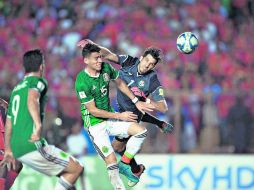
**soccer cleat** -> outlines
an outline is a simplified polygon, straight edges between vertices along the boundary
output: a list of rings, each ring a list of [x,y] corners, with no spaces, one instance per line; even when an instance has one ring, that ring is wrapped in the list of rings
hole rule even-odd
[[[135,183],[138,183],[139,182],[139,178],[132,173],[130,165],[124,163],[120,161],[119,164],[119,172],[127,177],[129,181],[131,181]]]
[[[144,173],[145,167],[143,164],[140,164],[139,167],[140,167],[140,171],[138,173],[134,173],[135,176],[139,178],[141,178],[139,177],[143,174],[141,173]],[[135,186],[138,182],[134,182],[130,180],[128,182],[128,186],[131,187]]]
[[[173,125],[169,124],[170,123],[163,122],[162,126],[160,128],[162,132],[167,134],[168,133],[169,133],[173,131]]]

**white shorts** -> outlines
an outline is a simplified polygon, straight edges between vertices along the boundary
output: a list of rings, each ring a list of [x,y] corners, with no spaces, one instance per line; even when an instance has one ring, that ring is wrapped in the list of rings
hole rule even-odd
[[[125,138],[129,137],[128,132],[128,130],[131,124],[133,124],[132,122],[128,122],[110,119],[108,120],[93,126],[87,128],[87,131],[94,145],[94,146],[98,153],[103,159],[109,155],[114,151],[110,141],[109,136],[117,136],[121,138]]]
[[[56,176],[62,172],[67,166],[69,164],[69,160],[71,156],[53,145],[45,145],[45,146],[35,151],[26,154],[16,159],[23,163],[37,171],[47,175],[50,176]]]

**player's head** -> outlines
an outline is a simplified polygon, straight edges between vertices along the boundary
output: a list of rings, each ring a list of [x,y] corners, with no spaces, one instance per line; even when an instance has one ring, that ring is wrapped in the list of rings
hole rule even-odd
[[[83,59],[85,64],[87,64],[88,68],[89,68],[96,71],[100,71],[101,69],[101,65],[102,61],[100,51],[101,50],[98,46],[94,44],[88,43],[83,47],[82,52]]]
[[[140,58],[139,70],[140,74],[142,74],[146,73],[154,68],[156,65],[161,59],[161,50],[157,48],[153,47],[150,47],[146,49],[143,54]]]
[[[23,66],[24,68],[26,73],[37,72],[38,72],[40,76],[43,76],[45,67],[44,60],[44,58],[43,53],[38,49],[34,49],[36,50],[31,50],[26,52],[23,57]]]

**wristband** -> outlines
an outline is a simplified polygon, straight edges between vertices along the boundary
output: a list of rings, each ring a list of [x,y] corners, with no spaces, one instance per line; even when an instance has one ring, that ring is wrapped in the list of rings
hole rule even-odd
[[[132,98],[132,102],[135,104],[139,101],[137,97],[136,96],[133,100]]]
[[[147,97],[145,102],[148,104],[152,103],[150,102],[152,101],[148,98]]]

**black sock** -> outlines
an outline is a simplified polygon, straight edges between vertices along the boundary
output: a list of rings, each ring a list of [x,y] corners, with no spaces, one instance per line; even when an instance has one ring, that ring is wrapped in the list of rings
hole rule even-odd
[[[147,113],[145,113],[145,116],[144,114],[141,121],[150,123],[156,125],[160,128],[161,128],[163,123],[165,122],[160,120],[154,116],[151,115]]]
[[[132,158],[129,164],[131,167],[132,172],[134,173],[138,173],[140,170],[140,168],[135,159],[134,157],[133,160]],[[122,157],[126,149],[125,149],[122,151],[117,153],[120,154]],[[122,162],[126,164],[125,162],[121,161]]]
[[[133,173],[138,173],[140,170],[140,168],[135,159],[134,157],[133,159],[131,159],[130,163],[131,169]]]

